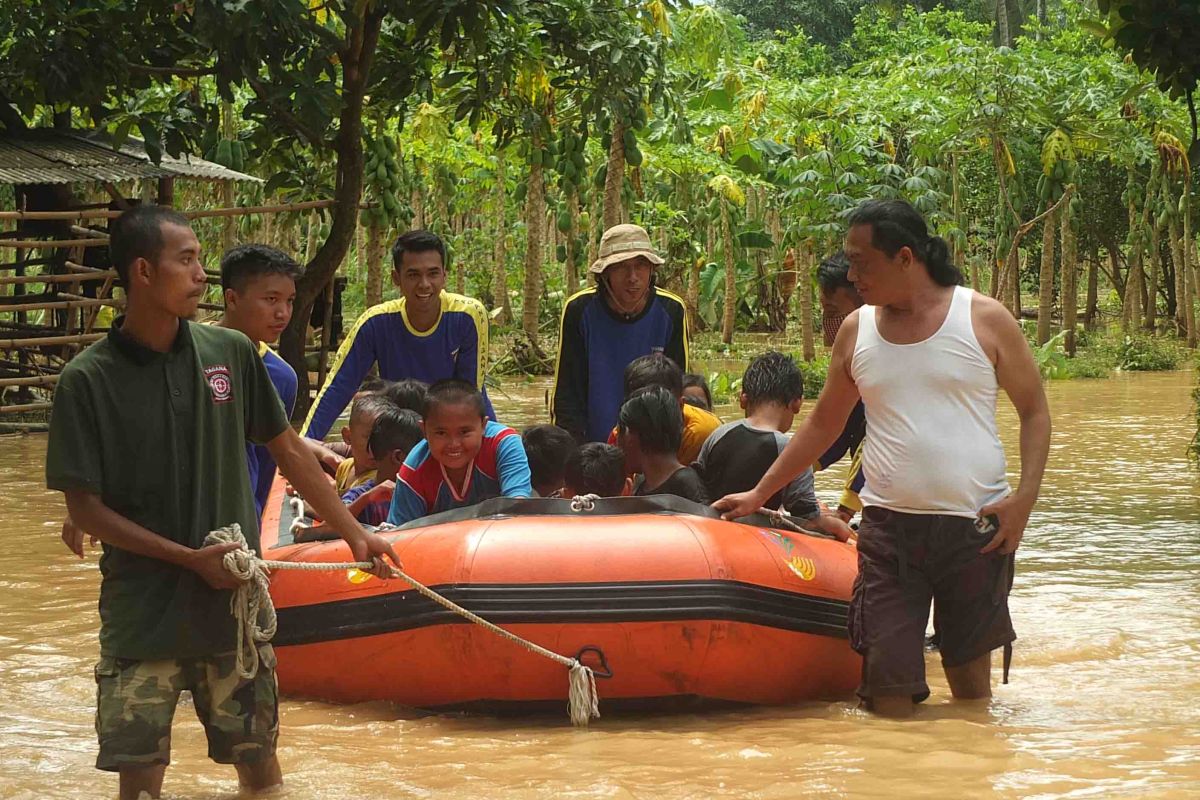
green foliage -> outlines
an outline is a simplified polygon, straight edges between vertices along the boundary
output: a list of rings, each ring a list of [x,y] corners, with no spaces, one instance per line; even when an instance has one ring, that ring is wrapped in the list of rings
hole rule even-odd
[[[740,374],[735,375],[727,372],[713,371],[708,374],[707,380],[715,404],[720,405],[736,402],[741,391],[742,379]]]
[[[1180,354],[1178,349],[1158,339],[1142,335],[1132,336],[1126,335],[1117,351],[1117,368],[1126,371],[1161,371],[1178,369],[1180,361]]]
[[[809,399],[815,399],[819,396],[824,387],[830,364],[830,357],[826,355],[817,358],[810,362],[803,360],[802,354],[796,352],[793,356],[803,375],[804,387],[804,398]]]
[[[1192,2],[1168,2],[1164,0],[1098,0],[1097,7],[1105,22],[1091,24],[1092,30],[1111,41],[1118,47],[1129,52],[1137,65],[1155,76],[1160,88],[1174,97],[1191,94],[1200,78],[1200,53],[1195,46],[1195,34],[1200,28],[1200,6]]]
[[[1065,330],[1054,336],[1042,345],[1034,349],[1035,359],[1042,377],[1048,379],[1056,379],[1069,377],[1068,362],[1062,343],[1065,336]]]

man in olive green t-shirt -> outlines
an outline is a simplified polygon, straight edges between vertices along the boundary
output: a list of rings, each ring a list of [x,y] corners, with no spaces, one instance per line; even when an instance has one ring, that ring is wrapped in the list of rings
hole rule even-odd
[[[241,680],[233,667],[236,627],[229,610],[230,592],[239,582],[221,565],[224,554],[238,545],[203,546],[207,532],[237,521],[253,549],[259,550],[258,518],[245,466],[245,441],[265,444],[289,480],[347,541],[356,560],[397,558],[389,542],[363,530],[347,512],[306,447],[290,426],[261,359],[248,339],[237,331],[189,323],[206,286],[197,240],[185,217],[169,209],[149,205],[125,213],[114,225],[109,249],[127,294],[127,312],[106,336],[67,365],[56,390],[46,465],[48,487],[65,493],[69,514],[80,527],[102,540],[97,719],[98,768],[120,772],[120,798],[158,797],[169,758],[171,720],[180,692],[190,689],[215,762],[235,764],[241,785],[257,791],[282,781],[275,750],[278,723],[274,657],[269,645],[260,646],[261,668],[254,679]]]

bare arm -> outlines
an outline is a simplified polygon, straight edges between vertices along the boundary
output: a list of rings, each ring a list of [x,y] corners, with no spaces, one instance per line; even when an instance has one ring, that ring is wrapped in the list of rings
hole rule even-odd
[[[766,500],[810,466],[828,449],[843,429],[849,416],[859,399],[859,392],[850,375],[851,358],[857,336],[858,312],[853,312],[842,325],[836,339],[826,383],[813,411],[794,434],[791,440],[753,490],[729,495],[712,504],[728,520],[758,511]]]
[[[214,589],[235,588],[240,582],[222,566],[224,554],[241,546],[235,543],[210,546],[195,550],[151,531],[132,521],[108,507],[97,494],[80,490],[65,491],[69,518],[76,525],[107,544],[127,551],[175,565],[196,572]]]
[[[976,302],[981,306],[974,317],[985,350],[992,350],[998,384],[1006,392],[1014,406],[1020,422],[1019,444],[1021,463],[1021,475],[1017,490],[1007,498],[981,509],[980,515],[996,514],[999,521],[999,529],[995,537],[983,548],[983,553],[996,549],[1005,555],[1016,551],[1020,543],[1032,509],[1038,497],[1049,450],[1051,423],[1049,410],[1039,371],[1030,348],[1014,318],[997,301],[977,297]]]
[[[366,561],[387,556],[399,567],[400,561],[390,543],[378,535],[365,531],[343,503],[306,446],[290,427],[266,444],[286,478],[313,508],[325,523],[348,543],[355,560]],[[386,577],[387,570],[380,560],[377,575]]]

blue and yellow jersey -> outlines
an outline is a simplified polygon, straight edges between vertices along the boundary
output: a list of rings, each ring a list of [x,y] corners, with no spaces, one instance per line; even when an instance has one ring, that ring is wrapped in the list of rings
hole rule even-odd
[[[495,497],[528,497],[532,495],[531,476],[528,460],[520,435],[513,429],[489,420],[485,427],[481,448],[471,465],[462,493],[448,483],[442,465],[431,456],[427,441],[423,440],[410,452],[398,476],[387,521],[396,526],[435,513],[476,504]]]
[[[630,319],[613,312],[594,285],[571,296],[564,304],[550,416],[554,423],[583,440],[605,442],[615,425],[623,398],[624,369],[635,359],[656,352],[663,352],[687,372],[689,343],[686,305],[680,297],[656,287],[644,311]]]
[[[839,505],[857,513],[863,509],[859,494],[866,483],[862,468],[862,452],[866,429],[865,407],[861,400],[851,413],[843,430],[839,436],[813,467],[815,471],[822,471],[838,461],[847,453],[851,453],[851,460]]]
[[[407,319],[405,299],[393,300],[371,307],[358,319],[336,354],[328,379],[318,394],[305,423],[304,436],[322,440],[351,400],[373,365],[378,365],[380,377],[385,380],[417,379],[429,383],[450,378],[463,379],[483,391],[488,348],[488,319],[483,305],[475,299],[443,291],[441,295],[441,315],[431,329],[423,332],[415,330]],[[489,418],[495,416],[484,392]]]

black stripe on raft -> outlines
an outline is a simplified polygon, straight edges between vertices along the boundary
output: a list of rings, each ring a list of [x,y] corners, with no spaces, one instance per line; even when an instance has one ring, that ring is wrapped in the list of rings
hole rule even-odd
[[[621,583],[448,585],[430,587],[452,601],[497,624],[635,622],[702,620],[742,622],[780,629],[847,639],[848,602],[788,592],[736,581],[700,580],[690,581]],[[447,624],[467,624],[466,620],[412,590],[407,591],[278,609],[278,630],[272,644],[285,646],[362,637]]]

